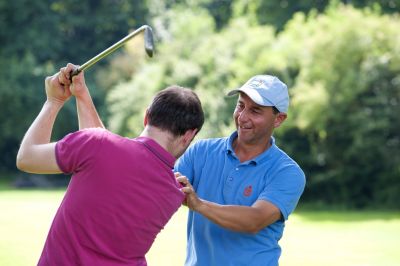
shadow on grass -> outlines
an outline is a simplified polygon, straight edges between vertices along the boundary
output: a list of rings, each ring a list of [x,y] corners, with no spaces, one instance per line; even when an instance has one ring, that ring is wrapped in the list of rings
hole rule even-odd
[[[35,190],[58,190],[66,188],[70,179],[70,176],[64,175],[42,175],[22,173],[4,173],[0,174],[0,191],[22,190],[26,190],[30,191]]]

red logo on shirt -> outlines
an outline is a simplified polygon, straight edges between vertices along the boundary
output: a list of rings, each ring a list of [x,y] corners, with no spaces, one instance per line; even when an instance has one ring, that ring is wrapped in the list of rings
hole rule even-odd
[[[252,186],[251,185],[247,186],[244,190],[244,191],[243,195],[247,197],[251,195],[252,191]]]

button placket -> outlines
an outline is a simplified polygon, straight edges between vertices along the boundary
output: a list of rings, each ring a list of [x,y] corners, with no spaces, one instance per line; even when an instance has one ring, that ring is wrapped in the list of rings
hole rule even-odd
[[[239,170],[239,166],[237,166],[233,168],[227,177],[226,180],[225,184],[229,187],[232,187],[236,177],[237,177],[237,171]]]

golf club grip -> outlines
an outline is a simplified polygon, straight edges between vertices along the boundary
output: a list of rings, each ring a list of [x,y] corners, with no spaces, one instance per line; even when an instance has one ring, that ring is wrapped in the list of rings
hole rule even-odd
[[[79,74],[82,70],[81,71],[80,67],[79,67],[75,69],[71,72],[70,77],[71,81],[72,79],[72,77]]]

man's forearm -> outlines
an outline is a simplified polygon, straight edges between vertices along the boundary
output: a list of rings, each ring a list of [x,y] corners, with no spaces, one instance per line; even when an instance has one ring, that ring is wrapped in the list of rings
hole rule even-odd
[[[278,209],[270,203],[263,201],[258,201],[252,206],[226,205],[222,205],[207,201],[201,199],[201,203],[195,210],[213,222],[225,228],[235,231],[249,233],[256,233],[262,229],[280,218],[280,213]]]
[[[45,144],[50,142],[51,135],[53,127],[56,117],[63,105],[63,103],[56,102],[46,101],[43,106],[40,112],[26,133],[22,141],[21,146],[22,148],[26,146],[38,144]]]
[[[79,129],[98,127],[104,128],[104,126],[101,120],[95,107],[92,99],[89,93],[88,92],[76,99],[77,110],[79,125]]]
[[[252,213],[251,207],[240,206],[230,205],[221,205],[206,201],[203,201],[202,207],[197,210],[197,211],[210,220],[219,225],[225,228],[235,231],[245,232],[252,233],[256,231],[256,227],[254,223],[248,222],[254,220],[251,219]]]
[[[198,197],[193,187],[190,183],[186,176],[184,176],[179,173],[175,173],[177,180],[183,186],[180,190],[186,194],[186,204],[191,210],[199,213],[213,222],[223,227],[234,231],[248,233],[257,233],[264,228],[282,218],[281,215],[280,209],[270,202],[265,200],[256,200],[251,206],[231,205],[223,205],[204,200]]]
[[[20,148],[17,155],[17,164],[18,168],[22,170],[31,172],[38,165],[38,161],[40,160],[39,156],[35,156],[42,150],[38,147],[44,144],[49,144],[50,142],[52,131],[56,117],[63,105],[63,102],[51,101],[46,101],[42,108],[42,109],[26,133],[21,143]]]

